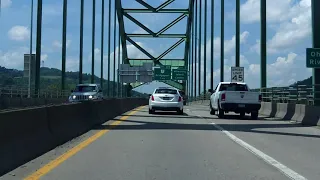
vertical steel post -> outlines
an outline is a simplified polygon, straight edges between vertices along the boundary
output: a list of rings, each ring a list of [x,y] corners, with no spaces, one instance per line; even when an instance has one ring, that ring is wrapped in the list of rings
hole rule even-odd
[[[202,46],[201,48],[202,42],[201,43],[202,39],[202,0],[198,0],[200,1],[199,4],[199,43],[198,47],[199,45],[198,54],[199,58],[198,71],[198,77],[199,75],[198,79],[199,79],[198,81],[199,93],[197,94],[201,95],[201,62],[202,58],[201,56],[201,52]]]
[[[42,31],[42,7],[43,3],[42,0],[38,0],[37,7],[37,31],[36,48],[36,61],[35,78],[35,94],[38,96],[40,92],[40,71],[41,53],[41,49]]]
[[[96,3],[94,2],[97,0],[92,0],[93,4],[92,3],[93,7],[92,20],[92,62],[91,77],[91,83],[94,83],[94,79],[95,75],[94,76],[95,72],[94,74],[95,57],[95,7]]]
[[[31,96],[31,69],[32,55],[33,39],[33,18],[34,0],[31,0],[31,6],[30,23],[30,42],[29,59],[29,72],[28,76],[29,74],[28,81],[28,98],[32,97]],[[0,4],[0,8],[1,10],[1,6]],[[1,3],[1,0],[0,1]]]
[[[312,12],[312,34],[313,44],[313,48],[320,48],[320,33],[319,35],[320,27],[320,23],[319,25],[320,17],[320,11],[316,8],[319,8],[320,6],[320,1],[318,0],[312,0],[311,4]],[[314,89],[314,106],[320,106],[320,92],[320,69],[318,68],[313,68],[313,74],[312,83],[314,86],[313,91]]]
[[[83,83],[83,76],[82,78],[83,72],[82,74],[83,68],[83,30],[84,14],[84,0],[81,0],[80,15],[80,42],[79,59],[79,84]]]
[[[104,22],[105,6],[105,0],[101,0],[101,9],[102,7],[101,12],[102,10],[101,17],[101,55],[100,53],[101,57],[100,56],[101,60],[101,64],[100,62],[101,66],[100,79],[100,85],[103,90],[103,68],[104,46]]]
[[[65,81],[66,63],[66,43],[67,25],[67,0],[63,0],[63,21],[62,38],[62,63],[61,86],[61,90],[64,91],[65,89]]]
[[[196,99],[197,96],[197,64],[196,66],[197,60],[197,44],[198,38],[197,40],[198,24],[198,0],[196,0],[195,13],[195,60],[194,67],[195,65],[194,70],[195,68],[194,73],[194,95]]]
[[[204,83],[203,88],[204,88],[204,92],[206,92],[206,62],[207,64],[206,56],[207,48],[206,44],[207,46],[206,40],[207,42],[207,0],[203,0],[205,1],[204,16],[204,80],[203,78]]]
[[[109,0],[109,6],[108,10],[109,8],[108,19],[108,70],[107,74],[108,72],[107,79],[108,77],[107,86],[107,92],[109,98],[110,96],[110,60],[111,62],[110,57],[110,51],[111,51],[110,49],[111,43],[110,39],[111,35],[111,27],[110,29],[111,23],[111,0]]]
[[[193,101],[193,96],[194,88],[193,84],[194,80],[194,61],[195,57],[194,56],[195,40],[195,34],[194,36],[195,29],[195,25],[194,23],[195,19],[194,12],[194,8],[190,11],[192,11],[192,24],[191,35],[192,33],[191,40],[192,40],[191,45],[192,45],[191,52],[192,56],[191,54],[191,67],[190,82],[190,86],[191,90],[190,91],[191,101]]]
[[[113,58],[113,89],[112,87],[113,91],[113,97],[115,97],[116,88],[115,85],[116,81],[114,80],[116,80],[115,75],[116,77],[116,12],[117,14],[116,9],[116,0],[114,0],[114,22],[113,26],[114,28],[113,37],[114,35],[113,40],[114,40],[113,45],[114,49]]]
[[[213,75],[214,71],[214,0],[212,0],[211,3],[211,65],[210,63],[211,67],[211,72],[210,70],[211,75],[211,79],[210,88],[213,89],[214,87],[213,88],[214,80],[214,73]]]
[[[260,67],[261,67],[260,71],[261,75],[261,86],[259,86],[263,89],[267,87],[267,76],[266,78],[267,70],[267,57],[266,38],[266,0],[261,0],[260,3],[261,3],[260,5],[261,11],[260,9],[261,15],[260,13],[261,21],[261,37],[260,44],[261,54],[260,52],[261,58]]]
[[[121,37],[120,30],[120,25],[118,25],[118,69],[119,71],[120,63],[120,49],[121,43],[121,39],[120,35]],[[119,97],[122,97],[122,92],[121,94],[122,90],[122,84],[120,80],[120,74],[119,74],[120,72],[118,71],[118,89]]]
[[[238,67],[240,66],[240,0],[236,0],[236,40],[235,38],[236,42],[235,57],[235,66]]]
[[[221,36],[220,41],[221,39],[220,46],[220,52],[221,50],[220,54],[221,58],[220,67],[220,82],[223,82],[224,80],[224,0],[221,0]]]

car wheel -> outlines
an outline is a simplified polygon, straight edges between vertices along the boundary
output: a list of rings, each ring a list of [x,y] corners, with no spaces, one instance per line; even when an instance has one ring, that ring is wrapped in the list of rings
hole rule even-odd
[[[224,118],[224,112],[220,107],[218,104],[218,117],[220,118]]]
[[[251,119],[256,120],[258,119],[258,112],[257,111],[253,111],[252,113],[251,111]]]
[[[215,115],[215,111],[212,107],[211,102],[210,105],[210,113],[211,115]]]
[[[240,112],[240,118],[244,118],[245,116],[245,112]]]
[[[183,115],[183,108],[182,110],[178,110],[177,112],[179,115]]]
[[[149,110],[149,114],[153,114],[154,112],[154,110],[150,109]]]

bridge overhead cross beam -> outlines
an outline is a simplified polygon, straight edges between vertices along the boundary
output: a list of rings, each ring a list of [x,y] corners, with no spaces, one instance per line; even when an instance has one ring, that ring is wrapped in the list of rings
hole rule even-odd
[[[182,63],[177,63],[176,66],[180,67],[188,68],[188,62],[190,46],[192,16],[193,10],[194,0],[189,0],[187,9],[183,8],[179,9],[180,8],[173,9],[165,8],[176,0],[168,0],[164,2],[157,7],[154,7],[142,0],[137,0],[135,1],[145,7],[144,9],[132,9],[122,8],[121,0],[116,3],[116,7],[117,5],[118,20],[121,33],[121,41],[123,52],[123,62],[132,66],[133,66],[132,62],[139,61],[139,60],[134,58],[128,57],[127,46],[127,42],[133,45],[149,58],[148,60],[152,61],[156,65],[162,65],[167,64],[167,61],[184,62]],[[131,15],[133,13],[152,13],[181,14],[178,17],[169,23],[157,32],[153,31]],[[157,57],[155,57],[149,52],[138,44],[131,38],[174,38],[179,40]],[[134,23],[147,32],[148,33],[142,34],[138,34],[127,32],[126,33],[124,19],[125,17]],[[184,54],[182,58],[171,59],[165,58],[169,53],[183,43],[185,42]],[[186,31],[178,34],[166,33],[167,31],[187,17]],[[181,83],[177,82],[178,84],[182,84],[185,86],[185,82]],[[186,90],[186,88],[184,87],[181,89]]]

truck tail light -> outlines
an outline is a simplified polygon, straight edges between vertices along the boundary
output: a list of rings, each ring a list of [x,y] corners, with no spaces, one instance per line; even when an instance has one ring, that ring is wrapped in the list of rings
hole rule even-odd
[[[179,102],[181,102],[182,99],[181,96],[179,96],[178,101]]]
[[[221,101],[225,101],[226,97],[226,94],[221,94]]]
[[[154,100],[154,96],[152,94],[151,99],[153,102]]]
[[[261,103],[262,99],[262,95],[259,95],[259,100]]]

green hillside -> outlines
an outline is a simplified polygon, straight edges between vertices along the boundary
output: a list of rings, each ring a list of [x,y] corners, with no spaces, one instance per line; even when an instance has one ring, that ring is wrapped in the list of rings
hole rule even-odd
[[[28,79],[23,77],[23,71],[14,69],[9,69],[0,66],[0,86],[3,87],[13,86],[20,87],[27,87],[28,83]],[[42,67],[40,71],[41,78],[40,79],[40,88],[48,90],[61,90],[61,70],[53,68]],[[75,88],[79,81],[79,72],[66,72],[66,90],[70,91]],[[117,87],[117,82],[110,81],[110,92],[112,96],[112,93],[118,94]],[[82,74],[83,79],[83,83],[90,83],[91,79],[91,75],[86,73]],[[104,79],[103,88],[104,86],[104,94],[107,94],[108,90],[106,89],[108,81]],[[100,78],[95,75],[95,83],[100,84]],[[130,93],[134,96],[142,95],[140,93],[133,91]],[[114,86],[116,91],[112,92],[112,91]]]
[[[311,86],[312,84],[312,76],[308,78],[301,81],[299,81],[291,85],[292,86],[300,85],[304,85]]]

